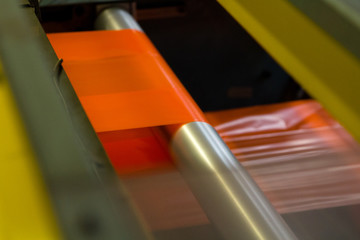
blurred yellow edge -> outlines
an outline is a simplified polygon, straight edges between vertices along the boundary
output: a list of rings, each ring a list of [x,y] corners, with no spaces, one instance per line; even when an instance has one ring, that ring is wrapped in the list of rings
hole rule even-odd
[[[24,131],[22,124],[6,79],[3,73],[0,61],[0,159],[1,163],[0,170],[0,240],[30,240],[61,239],[59,230],[56,223],[44,185],[41,178],[39,170]]]
[[[360,61],[352,54],[323,30],[314,23],[287,0],[217,0],[254,38],[297,82],[303,86],[306,91],[319,101],[359,142],[360,139]]]

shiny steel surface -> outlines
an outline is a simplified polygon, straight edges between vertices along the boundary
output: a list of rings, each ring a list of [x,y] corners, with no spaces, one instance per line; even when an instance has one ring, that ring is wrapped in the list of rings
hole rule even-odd
[[[206,214],[222,236],[226,239],[245,239],[249,240],[254,239],[297,239],[277,212],[274,209],[256,184],[234,156],[213,127],[206,123],[202,122],[193,122],[184,125],[178,130],[172,138],[170,144],[172,152],[180,171],[184,176],[195,196],[198,200]],[[124,11],[116,9],[108,9],[102,13],[103,15],[98,17],[97,24],[97,29],[116,30],[116,29],[133,28],[131,23],[136,21],[131,16]]]
[[[231,152],[212,126],[203,122],[193,122],[182,126],[171,140],[171,149],[177,164],[182,172],[196,197],[202,205],[203,209],[222,235],[227,239],[296,239],[296,238],[280,216],[274,209],[253,180],[248,174]]]
[[[117,8],[108,8],[101,12],[96,20],[95,24],[95,28],[98,30],[117,30],[128,29],[132,29],[140,31],[143,31],[139,25],[129,13],[124,10]]]

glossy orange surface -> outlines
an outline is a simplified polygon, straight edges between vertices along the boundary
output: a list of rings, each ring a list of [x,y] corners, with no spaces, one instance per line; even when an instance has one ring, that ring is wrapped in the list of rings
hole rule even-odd
[[[93,126],[97,132],[114,131],[126,129],[149,127],[173,124],[179,124],[194,121],[205,121],[202,113],[169,67],[144,33],[128,29],[119,31],[101,31],[49,34],[48,37],[59,58],[63,59],[63,66]]]
[[[123,30],[119,31],[105,31],[83,32],[49,34],[48,37],[59,58],[63,58],[63,66],[74,88],[116,171],[120,174],[139,172],[171,166],[172,162],[166,146],[166,141],[161,132],[167,132],[171,135],[180,125],[194,121],[205,121],[203,114],[158,52],[144,33],[134,30]],[[157,126],[167,126],[161,129]]]
[[[169,168],[173,168],[171,157],[168,151],[167,142],[165,138],[164,138],[160,129],[156,127],[150,127],[152,128],[147,128],[123,130],[112,132],[106,132],[98,133],[98,136],[111,160],[115,170],[116,170],[119,175],[124,175],[136,172],[145,172],[151,170]]]

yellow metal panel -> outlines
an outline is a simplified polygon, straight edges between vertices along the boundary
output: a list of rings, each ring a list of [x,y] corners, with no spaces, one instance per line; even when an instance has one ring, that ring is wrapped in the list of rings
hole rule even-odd
[[[27,140],[17,111],[12,98],[8,84],[4,76],[0,64],[0,164],[1,162],[0,172],[0,239],[9,240],[31,240],[60,239],[59,231],[57,228],[55,219],[52,212],[49,200],[47,196],[33,155]]]
[[[319,100],[353,135],[359,142],[360,138],[360,61],[351,53],[303,14],[287,0],[218,0],[223,6],[273,57],[290,74],[313,96]]]

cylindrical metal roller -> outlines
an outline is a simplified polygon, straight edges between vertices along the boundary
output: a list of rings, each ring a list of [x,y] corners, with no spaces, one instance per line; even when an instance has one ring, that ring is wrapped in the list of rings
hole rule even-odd
[[[95,22],[95,29],[102,30],[113,30],[132,29],[140,31],[143,31],[139,25],[129,13],[119,8],[109,8],[102,11],[97,18]]]
[[[253,239],[297,239],[292,232],[266,198],[251,177],[241,165],[226,145],[213,127],[204,122],[191,122],[173,130],[171,127],[165,129],[171,130],[170,135],[170,147],[177,165],[180,171],[184,176],[193,192],[211,221],[225,239],[244,239],[248,240]],[[118,9],[107,9],[99,16],[96,26],[99,30],[140,29],[134,19],[123,11]]]
[[[181,172],[185,177],[192,190],[210,219],[214,224],[222,235],[227,239],[294,239],[296,238],[280,216],[274,209],[251,177],[241,165],[217,133],[215,129],[207,123],[201,122],[193,122],[184,125],[176,132],[171,141],[171,149],[178,167]]]

